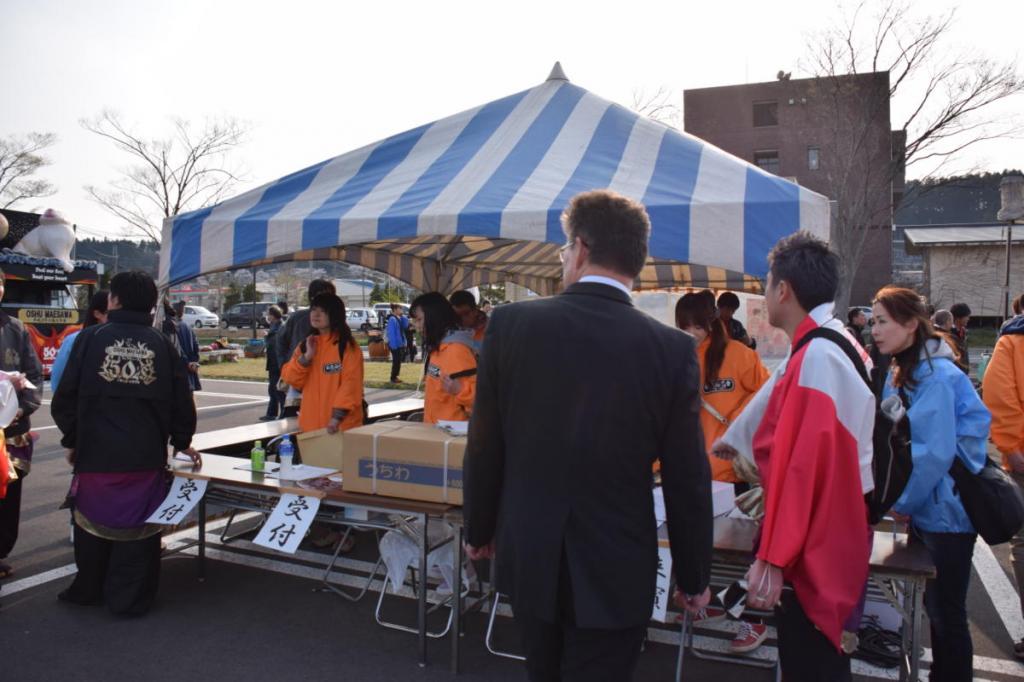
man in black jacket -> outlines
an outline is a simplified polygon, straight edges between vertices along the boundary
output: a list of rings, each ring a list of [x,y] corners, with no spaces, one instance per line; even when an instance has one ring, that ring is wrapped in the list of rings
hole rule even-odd
[[[30,471],[34,446],[30,432],[31,426],[30,415],[38,409],[41,403],[43,379],[41,363],[26,329],[20,321],[0,310],[0,371],[21,373],[35,388],[22,387],[18,391],[18,410],[16,419],[3,431],[9,456],[17,477],[9,483],[6,497],[0,500],[0,580],[13,574],[13,569],[6,561],[18,538],[22,489],[23,481]],[[0,301],[4,294],[4,273],[0,270]]]
[[[152,278],[144,272],[119,272],[111,281],[107,323],[87,328],[76,337],[63,377],[51,404],[51,413],[63,436],[61,442],[74,466],[74,539],[77,574],[72,585],[58,596],[62,601],[86,605],[104,602],[114,614],[141,615],[152,606],[159,580],[160,534],[163,527],[145,522],[163,500],[168,490],[166,471],[169,444],[199,464],[199,453],[189,446],[196,427],[196,413],[185,368],[170,338],[152,326],[152,312],[158,293]]]
[[[695,611],[707,604],[712,544],[712,512],[709,469],[699,422],[699,370],[691,338],[633,308],[629,288],[646,260],[649,220],[642,205],[603,189],[575,196],[562,220],[568,243],[560,250],[565,292],[553,297],[495,309],[486,332],[464,466],[464,506],[468,554],[475,559],[496,555],[499,589],[510,596],[523,636],[531,680],[625,680],[631,676],[653,608],[657,565],[657,534],[652,495],[652,464],[660,459],[675,574],[688,608]]]

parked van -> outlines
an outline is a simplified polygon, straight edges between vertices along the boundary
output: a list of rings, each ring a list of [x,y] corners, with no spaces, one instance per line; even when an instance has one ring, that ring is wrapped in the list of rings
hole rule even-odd
[[[245,328],[252,326],[253,306],[255,306],[256,326],[265,328],[269,326],[265,319],[265,315],[270,306],[275,304],[268,302],[246,302],[234,305],[225,313],[221,321],[222,328],[226,329],[230,327]]]
[[[368,331],[379,326],[379,318],[377,312],[370,308],[352,308],[347,310],[346,321],[350,329],[355,330]]]

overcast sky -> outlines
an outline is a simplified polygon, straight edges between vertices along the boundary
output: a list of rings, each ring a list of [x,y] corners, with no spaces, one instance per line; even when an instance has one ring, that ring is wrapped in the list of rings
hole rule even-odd
[[[239,192],[387,136],[539,84],[559,59],[571,81],[605,98],[630,106],[634,89],[669,88],[681,105],[682,89],[772,80],[780,68],[800,76],[807,34],[825,26],[837,11],[828,1],[649,2],[645,0],[568,2],[404,2],[277,2],[212,0],[132,1],[1,0],[0,83],[5,102],[0,111],[0,136],[53,131],[60,141],[48,152],[54,163],[42,175],[59,186],[56,196],[15,206],[26,211],[52,206],[64,211],[87,236],[123,234],[120,223],[87,198],[83,185],[106,185],[128,161],[107,142],[82,129],[78,121],[110,107],[151,136],[165,135],[172,115],[201,121],[206,116],[231,115],[250,123],[251,133],[236,155],[248,170]],[[1024,5],[1020,0],[987,0],[960,5],[949,46],[980,51],[991,58],[1020,62]],[[963,157],[960,167],[993,170],[1024,166],[1024,139],[981,145]],[[1024,111],[1024,98],[1000,107],[1001,117]],[[938,12],[960,3],[932,0],[918,7]],[[893,126],[901,112],[898,101],[893,108]]]

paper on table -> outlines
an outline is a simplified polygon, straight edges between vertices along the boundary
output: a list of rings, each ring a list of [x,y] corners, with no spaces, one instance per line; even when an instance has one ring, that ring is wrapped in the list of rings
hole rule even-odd
[[[438,420],[437,427],[442,430],[451,435],[458,436],[466,436],[468,433],[468,421],[460,421]]]
[[[279,470],[265,473],[268,478],[277,478],[282,480],[299,481],[328,476],[337,472],[337,469],[298,464],[293,464],[288,474],[282,477]]]
[[[320,498],[287,493],[281,495],[281,499],[253,541],[255,544],[290,554],[294,554],[316,515],[320,504]]]
[[[278,470],[280,465],[275,463],[265,462],[263,470],[257,470],[253,469],[251,461],[250,461],[233,468],[237,470],[253,471],[257,473],[262,473],[269,474]]]
[[[659,486],[653,489],[653,496],[655,508],[655,514],[658,527],[667,520],[663,491],[662,487]]]
[[[176,525],[190,513],[205,493],[208,481],[183,477],[175,477],[170,491],[165,499],[147,520],[147,523],[166,525]]]

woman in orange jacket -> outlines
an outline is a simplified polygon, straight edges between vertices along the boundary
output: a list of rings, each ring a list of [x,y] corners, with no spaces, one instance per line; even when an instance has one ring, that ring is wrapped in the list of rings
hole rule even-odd
[[[449,301],[439,292],[431,292],[418,297],[411,303],[411,322],[423,338],[425,353],[425,398],[424,423],[435,423],[440,420],[465,421],[469,419],[475,394],[477,365],[472,332],[459,330],[459,318]]]
[[[714,308],[706,295],[691,293],[680,298],[675,309],[677,327],[694,337],[698,344],[696,350],[701,372],[701,424],[708,454],[712,445],[726,430],[770,376],[756,352],[740,341],[730,339],[722,321],[716,317]],[[732,462],[709,455],[713,480],[737,483],[737,492],[743,492],[747,487],[735,473]]]
[[[306,432],[326,427],[330,434],[363,425],[363,355],[346,323],[346,313],[343,301],[334,294],[324,293],[315,297],[310,306],[310,323],[314,332],[297,347],[291,359],[281,370],[281,377],[288,384],[302,391],[299,420],[300,431]]]

